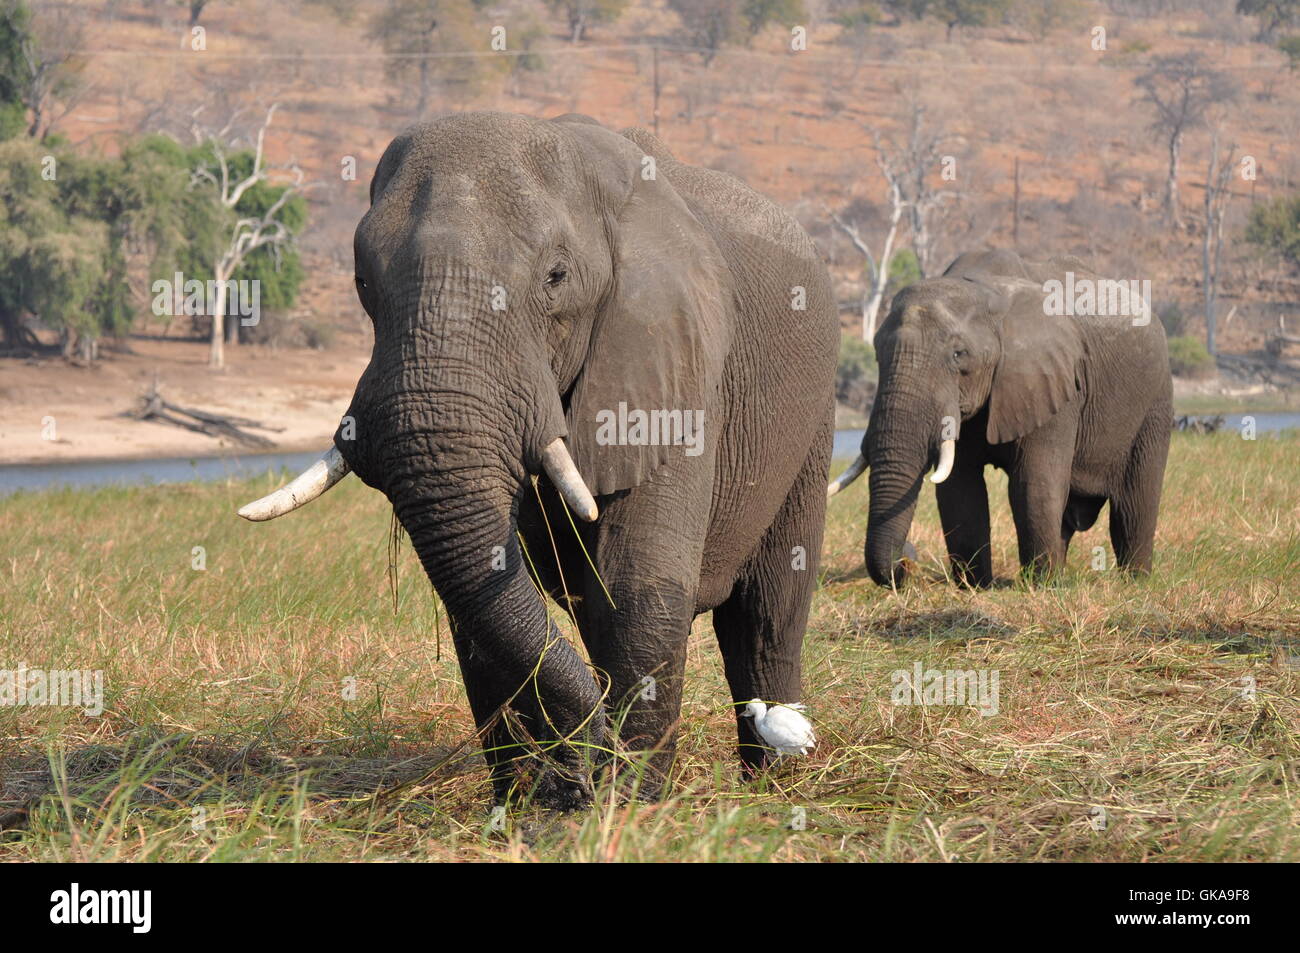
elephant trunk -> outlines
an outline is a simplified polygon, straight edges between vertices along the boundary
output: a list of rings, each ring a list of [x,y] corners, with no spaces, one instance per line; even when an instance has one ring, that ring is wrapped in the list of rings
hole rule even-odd
[[[905,382],[885,377],[873,409],[864,447],[870,464],[869,479],[870,495],[868,523],[864,555],[869,576],[880,586],[902,585],[907,570],[901,561],[926,470],[937,464],[932,480],[937,483],[947,478],[954,464],[957,420],[956,399],[937,396],[929,388],[911,387]]]
[[[868,573],[874,582],[882,586],[901,585],[907,575],[901,560],[921,487],[925,461],[911,465],[897,463],[874,465],[869,474],[870,500],[867,532],[864,556]]]
[[[593,752],[607,748],[601,690],[585,662],[549,619],[543,598],[527,572],[528,559],[541,560],[548,554],[525,554],[517,530],[519,500],[529,489],[512,474],[483,464],[481,459],[444,451],[432,472],[417,449],[393,455],[388,493],[396,514],[451,619],[454,643],[466,680],[476,723],[482,727],[492,724],[486,739],[499,796],[503,796],[515,774],[512,763],[529,756],[528,741],[539,744],[555,771],[548,774],[549,798],[578,805],[585,799]],[[504,704],[525,734],[521,736],[501,719]]]
[[[433,272],[445,276],[435,289],[414,288],[404,309],[396,305],[377,324],[375,353],[358,386],[347,416],[335,436],[335,446],[362,481],[385,493],[451,619],[453,637],[476,722],[483,731],[498,797],[504,797],[533,740],[541,746],[547,767],[536,777],[549,802],[580,804],[593,750],[607,749],[601,690],[585,662],[548,619],[545,604],[526,567],[551,554],[525,553],[517,531],[520,500],[531,491],[530,473],[546,470],[580,518],[594,519],[597,509],[563,444],[564,414],[550,364],[517,323],[504,323],[476,310],[491,298],[487,281],[450,265]]]

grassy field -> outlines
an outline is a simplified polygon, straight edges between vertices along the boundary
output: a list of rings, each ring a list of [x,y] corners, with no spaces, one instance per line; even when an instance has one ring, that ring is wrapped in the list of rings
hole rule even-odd
[[[558,817],[520,811],[497,830],[446,623],[408,545],[399,553],[397,611],[388,579],[389,512],[382,498],[352,479],[306,511],[265,526],[235,519],[235,506],[268,489],[270,481],[16,495],[0,501],[0,668],[103,669],[107,708],[101,718],[54,706],[0,709],[0,860],[1134,860],[1300,860],[1300,439],[1174,436],[1154,577],[1145,583],[1091,568],[1096,546],[1110,562],[1105,521],[1076,539],[1065,578],[1045,589],[1014,584],[1014,540],[1001,474],[992,475],[996,570],[1007,583],[986,593],[961,593],[945,582],[933,495],[927,488],[913,533],[922,563],[919,582],[894,595],[862,576],[865,479],[831,505],[824,564],[805,649],[805,699],[821,740],[815,753],[745,785],[733,765],[733,721],[708,618],[697,621],[691,644],[676,790],[664,804],[619,804],[605,791],[590,814]],[[970,706],[893,705],[891,674],[919,663],[928,669],[998,672],[998,714],[987,716]]]

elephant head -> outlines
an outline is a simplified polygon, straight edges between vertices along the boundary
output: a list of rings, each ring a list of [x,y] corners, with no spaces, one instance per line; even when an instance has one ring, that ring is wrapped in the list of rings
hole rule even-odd
[[[505,699],[534,720],[534,734],[600,724],[601,691],[588,668],[548,621],[543,600],[529,576],[516,529],[521,498],[532,493],[529,476],[545,473],[578,517],[597,520],[596,497],[641,485],[666,458],[668,446],[606,446],[598,437],[597,416],[625,402],[635,407],[705,407],[719,384],[729,333],[729,301],[719,249],[640,146],[584,117],[537,120],[507,114],[469,113],[436,119],[404,132],[384,152],[371,183],[371,206],[355,231],[356,292],[374,327],[373,351],[330,452],[296,482],[241,511],[248,519],[270,519],[320,494],[350,470],[388,498],[453,621],[456,645],[475,717],[482,725]]]
[[[881,376],[860,458],[829,490],[832,494],[869,467],[870,498],[865,560],[869,576],[881,586],[902,583],[905,573],[901,558],[926,470],[933,466],[932,482],[941,483],[952,473],[963,428],[978,416],[982,432],[973,438],[995,444],[1017,440],[1046,421],[1077,394],[1083,347],[1081,337],[1069,319],[1044,315],[1042,281],[1016,255],[1004,251],[961,255],[940,278],[922,280],[898,293],[874,340]]]

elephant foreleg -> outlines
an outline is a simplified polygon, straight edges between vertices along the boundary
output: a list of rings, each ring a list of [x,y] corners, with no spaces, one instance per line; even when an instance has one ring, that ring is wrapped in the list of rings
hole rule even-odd
[[[977,588],[989,587],[993,581],[990,545],[990,523],[988,497],[983,473],[984,462],[962,455],[959,444],[954,470],[948,479],[936,486],[936,496],[942,526],[953,574],[959,584]]]
[[[620,773],[623,778],[640,777],[638,795],[649,800],[660,796],[669,776],[674,756],[689,635],[694,614],[710,497],[706,492],[686,493],[667,484],[639,486],[636,493],[601,498],[602,516],[596,527],[596,546],[591,549],[600,576],[587,567],[578,623],[593,663],[606,688],[606,705],[619,746]],[[711,473],[701,471],[698,479],[711,481]]]

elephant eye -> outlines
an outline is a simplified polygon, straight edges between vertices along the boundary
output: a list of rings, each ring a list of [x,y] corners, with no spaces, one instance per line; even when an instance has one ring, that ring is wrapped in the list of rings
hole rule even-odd
[[[358,291],[365,291],[368,287],[365,279],[360,276],[356,276],[354,279],[355,284]]]
[[[567,275],[567,271],[561,267],[555,267],[548,275],[545,283],[549,286],[553,287],[558,285],[566,279]]]

